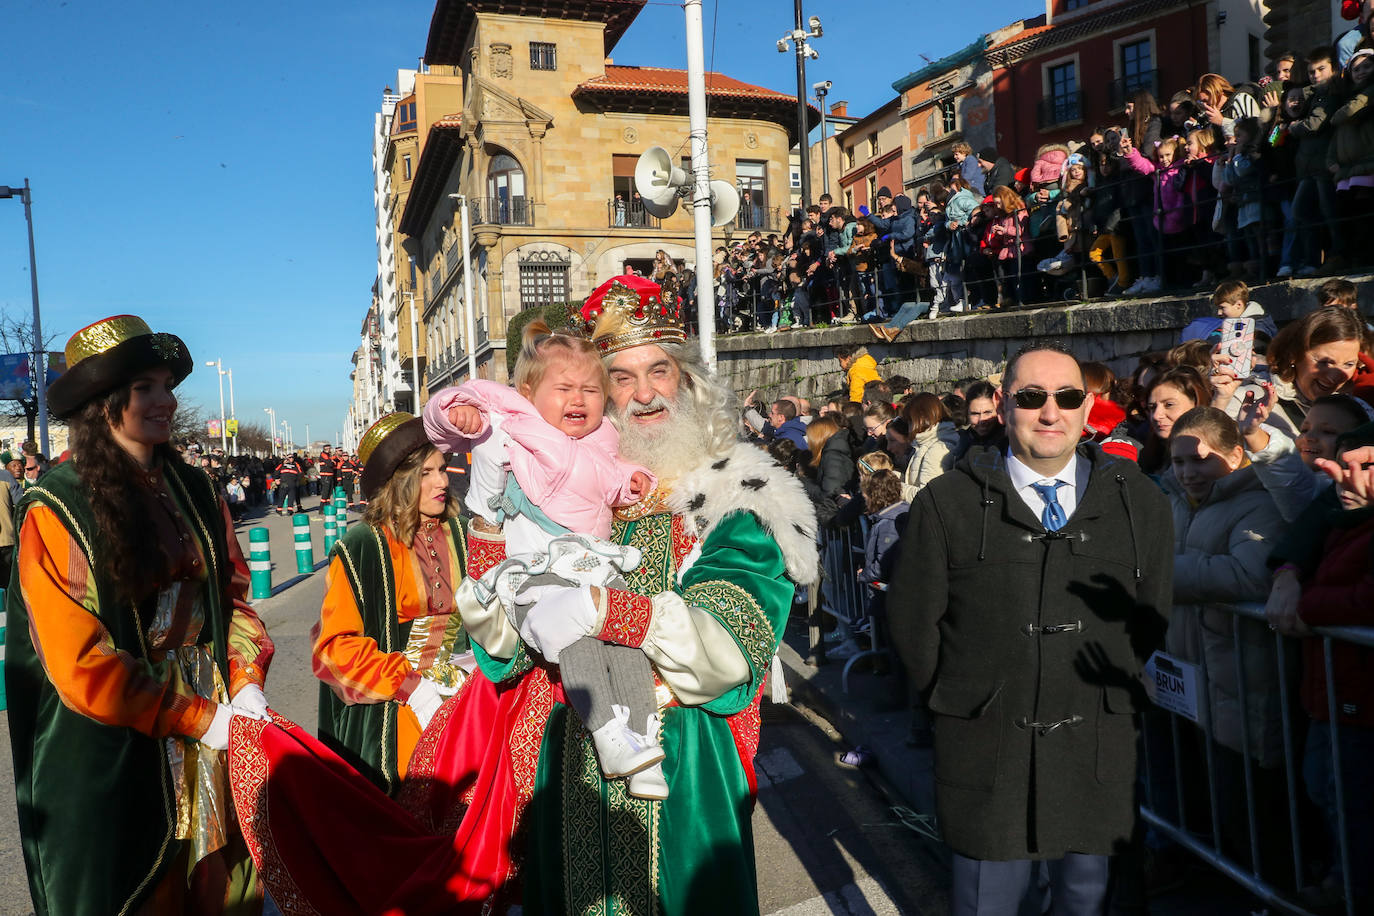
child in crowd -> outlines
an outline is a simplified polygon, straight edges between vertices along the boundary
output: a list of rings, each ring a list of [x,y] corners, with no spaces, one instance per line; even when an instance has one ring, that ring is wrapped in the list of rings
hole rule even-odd
[[[985,207],[989,220],[984,237],[984,246],[988,257],[993,260],[997,286],[997,307],[1004,308],[1019,305],[1023,299],[1022,276],[1030,267],[1031,241],[1028,226],[1028,213],[1024,199],[1008,187],[1000,186],[993,190]]]
[[[1083,230],[1084,195],[1089,183],[1087,160],[1081,153],[1072,153],[1067,157],[1060,175],[1059,192],[1054,201],[1054,218],[1055,236],[1062,249],[1059,254],[1039,262],[1038,269],[1042,272],[1057,276],[1065,274],[1076,267],[1085,250]]]
[[[1173,425],[1170,436],[1171,467],[1161,481],[1173,508],[1175,545],[1174,608],[1165,641],[1170,655],[1201,665],[1199,710],[1204,727],[1217,744],[1218,779],[1214,782],[1222,813],[1223,837],[1233,855],[1248,857],[1245,803],[1244,755],[1253,760],[1256,790],[1264,812],[1284,811],[1283,737],[1277,656],[1273,637],[1264,622],[1238,616],[1214,605],[1265,600],[1269,585],[1268,555],[1283,523],[1278,508],[1248,462],[1237,423],[1216,407],[1201,406],[1184,413]],[[1267,860],[1288,836],[1286,828],[1268,824],[1261,834],[1261,856]],[[1246,699],[1242,707],[1238,665],[1243,670]]]
[[[870,525],[865,541],[865,562],[859,573],[859,581],[869,587],[869,611],[871,616],[880,617],[885,606],[885,584],[891,581],[910,504],[903,500],[901,478],[892,469],[880,469],[862,478],[860,485]]]
[[[1192,217],[1187,174],[1184,170],[1186,159],[1186,145],[1178,137],[1169,137],[1160,142],[1155,151],[1157,162],[1148,158],[1138,149],[1131,147],[1125,157],[1126,166],[1142,175],[1152,175],[1154,180],[1154,224],[1162,239],[1164,272],[1160,286],[1174,286],[1181,278],[1177,276],[1178,263],[1184,259],[1184,252],[1192,237]]]
[[[597,350],[584,338],[554,333],[540,320],[527,325],[514,374],[515,389],[479,379],[434,394],[423,412],[428,437],[445,451],[473,451],[473,464],[467,504],[487,525],[504,527],[508,560],[483,577],[482,584],[500,596],[513,625],[521,628],[530,605],[520,602],[520,584],[552,584],[624,587],[616,573],[639,565],[638,551],[609,544],[613,506],[635,503],[656,484],[648,470],[617,458],[619,436],[612,424],[602,421],[608,380]],[[585,637],[549,660],[558,664],[567,695],[592,736],[603,773],[608,777],[629,776],[628,792],[636,797],[662,799],[669,792],[659,763],[665,755],[657,740],[659,721],[651,666],[643,651]],[[604,590],[580,591],[587,601],[605,600]],[[550,572],[559,581],[544,581]]]
[[[1124,202],[1120,177],[1120,161],[1112,156],[1098,155],[1097,176],[1096,184],[1086,192],[1088,203],[1085,222],[1092,240],[1088,250],[1090,260],[1096,263],[1109,284],[1105,293],[1109,296],[1117,295],[1131,285],[1133,274],[1129,259],[1130,249],[1125,233],[1124,218]]]
[[[1217,282],[1214,267],[1216,256],[1215,247],[1217,240],[1214,228],[1219,204],[1213,178],[1214,166],[1218,159],[1219,149],[1215,132],[1208,127],[1193,130],[1187,136],[1187,158],[1185,163],[1187,196],[1191,204],[1192,251],[1190,257],[1202,270],[1201,278],[1194,288],[1203,289],[1215,286]]]
[[[1219,333],[1222,324],[1226,319],[1243,318],[1253,318],[1256,333],[1263,333],[1269,340],[1278,332],[1275,323],[1258,302],[1250,301],[1250,288],[1243,280],[1226,280],[1218,284],[1212,296],[1214,315],[1195,319],[1181,332],[1180,342],[1210,338]]]
[[[1260,148],[1260,127],[1257,118],[1245,117],[1235,121],[1232,137],[1227,141],[1227,153],[1223,160],[1218,160],[1220,178],[1218,189],[1226,201],[1225,220],[1227,235],[1228,266],[1232,278],[1260,282],[1264,276],[1264,248],[1261,234],[1264,182]]]

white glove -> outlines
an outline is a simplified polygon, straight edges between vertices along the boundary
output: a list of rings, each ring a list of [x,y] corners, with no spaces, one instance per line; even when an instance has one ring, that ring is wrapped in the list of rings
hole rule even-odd
[[[214,750],[226,750],[229,742],[229,726],[233,713],[232,707],[226,704],[219,704],[211,723],[204,734],[199,739],[201,743]]]
[[[422,677],[406,702],[411,707],[417,718],[422,730],[426,728],[434,715],[442,705],[445,699],[432,682]]]
[[[231,705],[234,712],[250,718],[265,721],[272,720],[268,711],[268,704],[262,688],[255,684],[250,683],[238,691],[231,700]]]
[[[544,573],[526,579],[515,592],[513,602],[517,606],[529,606],[533,605],[546,596],[560,592],[566,589],[579,587],[577,583],[552,573]]]
[[[597,627],[599,614],[592,599],[589,587],[559,589],[544,595],[532,606],[520,628],[521,638],[532,648],[539,652],[550,662],[556,664],[562,651],[579,639],[593,635]]]

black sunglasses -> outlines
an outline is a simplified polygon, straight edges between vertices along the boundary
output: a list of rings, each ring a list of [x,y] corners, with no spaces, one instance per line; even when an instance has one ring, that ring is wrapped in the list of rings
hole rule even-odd
[[[1017,408],[1026,409],[1039,409],[1044,406],[1048,398],[1052,394],[1057,407],[1062,410],[1072,410],[1080,408],[1088,395],[1083,389],[1069,388],[1060,389],[1051,393],[1039,388],[1026,388],[1016,391],[1011,396]]]

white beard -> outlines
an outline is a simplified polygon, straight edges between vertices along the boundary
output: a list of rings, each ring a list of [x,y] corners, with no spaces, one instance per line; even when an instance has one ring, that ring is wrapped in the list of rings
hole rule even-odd
[[[626,412],[610,408],[620,433],[619,455],[626,461],[643,465],[661,480],[673,480],[702,462],[707,437],[704,419],[689,394],[673,401],[658,395],[649,405],[641,405],[632,401]],[[646,426],[635,423],[627,414],[652,409],[664,407],[669,415],[656,423]]]

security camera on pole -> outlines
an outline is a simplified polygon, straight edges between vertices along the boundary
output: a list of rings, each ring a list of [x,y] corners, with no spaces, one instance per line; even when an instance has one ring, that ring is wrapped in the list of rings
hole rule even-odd
[[[808,39],[823,37],[823,30],[819,17],[810,16],[803,28],[803,17],[802,0],[794,0],[795,28],[777,41],[777,50],[781,53],[787,53],[790,42],[794,45],[797,59],[798,145],[799,152],[801,189],[801,202],[804,207],[812,202],[809,149],[808,141],[809,135],[806,98],[806,58],[817,59],[819,54],[810,44]]]

